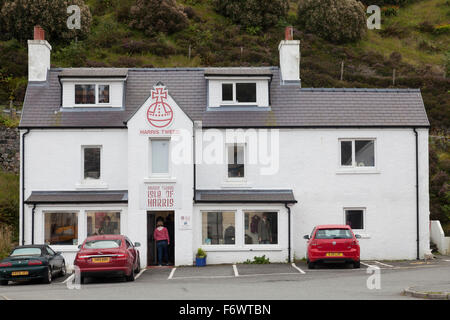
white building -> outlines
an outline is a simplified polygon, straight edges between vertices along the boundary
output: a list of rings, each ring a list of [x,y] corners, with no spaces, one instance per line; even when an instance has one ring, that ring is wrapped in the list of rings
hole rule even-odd
[[[236,68],[171,68],[167,69],[51,68],[49,60],[51,47],[46,40],[29,40],[29,80],[20,127],[22,152],[21,181],[20,242],[24,244],[47,243],[65,256],[68,264],[72,263],[78,245],[89,235],[105,232],[125,234],[142,245],[140,249],[142,267],[155,263],[155,245],[151,235],[157,218],[172,217],[166,223],[174,238],[175,265],[192,265],[198,248],[207,250],[209,264],[240,262],[264,255],[272,261],[284,262],[305,256],[306,242],[302,237],[319,224],[349,224],[361,237],[361,259],[420,259],[429,249],[428,135],[429,125],[420,91],[415,89],[342,89],[302,88],[299,75],[300,43],[294,40],[283,40],[280,44],[280,67]],[[258,227],[263,214],[270,221],[269,233],[263,236]],[[103,226],[107,215],[112,223],[108,227]]]

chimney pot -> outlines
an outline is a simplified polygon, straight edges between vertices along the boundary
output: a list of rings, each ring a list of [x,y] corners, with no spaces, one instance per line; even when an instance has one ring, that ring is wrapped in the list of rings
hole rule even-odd
[[[37,24],[34,28],[34,40],[45,40],[45,31],[38,25]]]
[[[289,26],[285,28],[285,40],[293,40],[293,27],[291,26]]]

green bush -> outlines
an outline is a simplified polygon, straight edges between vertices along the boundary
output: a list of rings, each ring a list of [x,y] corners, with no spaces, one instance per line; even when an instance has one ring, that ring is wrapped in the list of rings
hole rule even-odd
[[[15,241],[18,237],[19,225],[19,176],[14,174],[0,171],[0,224],[11,226],[13,233],[13,238]]]
[[[254,260],[252,261],[249,259],[248,259],[243,263],[246,264],[269,264],[270,262],[269,258],[266,258],[264,254],[263,256],[260,257],[256,256],[252,259]]]
[[[5,38],[8,39],[12,37],[21,40],[31,39],[33,35],[33,29],[35,25],[40,25],[46,32],[47,39],[58,40],[70,39],[76,36],[83,38],[89,33],[92,17],[89,9],[85,4],[83,0],[13,0],[5,2],[0,13],[1,18],[5,32]],[[67,19],[71,15],[67,13],[67,8],[71,5],[78,5],[81,10],[81,29],[68,29],[67,24]]]
[[[313,33],[332,42],[339,43],[351,42],[359,40],[365,35],[367,29],[365,9],[361,2],[354,0],[300,0],[298,8],[298,21],[300,28],[308,32]]]
[[[130,12],[130,20],[131,18],[130,26],[138,30],[144,31],[146,35],[153,36],[160,32],[170,34],[181,30],[187,27],[188,23],[188,19],[183,10],[183,7],[177,4],[175,0],[137,0],[134,6],[131,7]]]
[[[435,27],[433,31],[433,33],[434,33],[438,35],[447,34],[445,35],[450,35],[450,24],[446,24],[444,25],[440,25]]]
[[[12,228],[9,226],[0,223],[0,260],[8,256],[10,253],[13,247],[13,235]]]
[[[198,258],[205,258],[207,255],[205,251],[203,249],[199,248],[198,248],[196,256]]]
[[[289,8],[289,4],[287,0],[249,0],[245,1],[237,0],[213,0],[213,4],[217,12],[229,18],[234,22],[241,25],[245,28],[252,27],[258,27],[264,30],[275,25],[281,20],[286,20]]]
[[[86,49],[82,42],[78,42],[72,41],[69,46],[64,46],[58,49],[54,54],[52,58],[55,61],[57,61],[60,67],[85,67],[87,58],[86,53]]]

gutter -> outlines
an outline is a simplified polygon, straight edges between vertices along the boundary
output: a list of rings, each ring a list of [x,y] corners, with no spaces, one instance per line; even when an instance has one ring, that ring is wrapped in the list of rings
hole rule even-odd
[[[416,174],[416,247],[417,254],[416,259],[419,260],[420,258],[420,243],[419,222],[419,171],[418,164],[419,166],[418,153],[418,135],[417,128],[413,128],[413,130],[415,134],[415,158]]]
[[[24,210],[25,206],[25,155],[25,137],[30,131],[30,129],[25,129],[27,130],[22,136],[22,245],[26,244],[25,243],[25,214]]]
[[[31,244],[34,244],[34,217],[36,205],[36,202],[33,206],[32,211],[32,231],[31,240]]]

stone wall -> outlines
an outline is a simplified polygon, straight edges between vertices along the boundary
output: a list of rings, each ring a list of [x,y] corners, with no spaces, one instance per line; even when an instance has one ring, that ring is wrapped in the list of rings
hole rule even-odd
[[[14,173],[19,174],[20,166],[20,137],[19,132],[17,128],[12,128],[0,127],[0,170]]]

